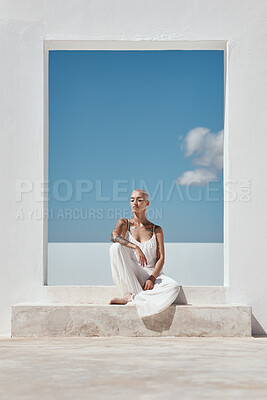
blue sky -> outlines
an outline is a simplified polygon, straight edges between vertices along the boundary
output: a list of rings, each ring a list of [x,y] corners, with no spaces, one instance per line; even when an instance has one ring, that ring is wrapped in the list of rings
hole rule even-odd
[[[50,214],[48,230],[48,242],[109,242],[110,233],[120,215],[130,219],[130,196],[133,188],[145,188],[151,196],[147,218],[163,228],[165,242],[223,242],[223,202],[222,137],[224,117],[224,51],[191,51],[165,50],[161,51],[49,51],[49,179],[50,197],[49,206]],[[85,180],[88,189],[79,200],[79,180]],[[61,179],[68,182],[68,190],[65,182],[59,184]],[[156,187],[161,187],[163,192],[156,191]],[[194,185],[195,178],[200,180]]]

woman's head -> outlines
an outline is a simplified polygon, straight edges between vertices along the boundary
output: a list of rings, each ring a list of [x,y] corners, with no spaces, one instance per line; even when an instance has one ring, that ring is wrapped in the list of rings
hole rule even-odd
[[[150,204],[149,203],[148,197],[149,199],[148,193],[144,190],[140,189],[136,189],[132,192],[130,200],[131,207],[133,212],[138,212],[138,214],[142,213],[147,211],[146,207]]]

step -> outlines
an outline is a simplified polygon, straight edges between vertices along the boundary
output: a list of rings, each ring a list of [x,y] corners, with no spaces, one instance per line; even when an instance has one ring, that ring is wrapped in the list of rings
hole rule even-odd
[[[11,337],[20,337],[59,336],[96,336],[100,337],[109,336],[147,337],[154,336],[225,336],[229,337],[238,336],[251,336],[251,306],[242,304],[193,304],[181,305],[173,304],[159,314],[144,318],[140,318],[134,305],[85,304],[63,304],[53,303],[49,304],[19,303],[11,306]]]
[[[111,298],[121,296],[120,292],[116,286],[44,286],[44,298],[46,303],[60,303],[83,304],[108,304]],[[226,286],[180,286],[180,290],[177,298],[175,302],[177,304],[197,303],[198,304],[222,304],[227,303],[226,298],[229,288]]]

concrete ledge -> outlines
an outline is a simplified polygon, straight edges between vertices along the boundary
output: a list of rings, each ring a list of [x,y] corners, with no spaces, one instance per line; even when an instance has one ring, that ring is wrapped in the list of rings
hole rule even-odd
[[[83,304],[108,304],[110,299],[121,295],[117,287],[115,286],[44,286],[44,294],[45,302],[50,303],[60,303]],[[229,288],[225,286],[181,286],[181,289],[175,303],[180,304],[194,303],[201,304],[218,304],[227,303],[226,298]]]
[[[164,336],[251,336],[251,306],[242,304],[205,304],[172,305],[162,312],[153,316],[144,318],[139,317],[135,306],[131,305],[81,304],[42,304],[20,303],[12,306],[11,337],[65,336],[127,336],[131,337]]]

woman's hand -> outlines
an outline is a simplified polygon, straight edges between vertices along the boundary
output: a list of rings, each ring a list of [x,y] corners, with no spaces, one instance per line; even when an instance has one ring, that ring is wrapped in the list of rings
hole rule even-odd
[[[152,281],[149,277],[144,284],[143,289],[144,290],[149,290],[153,289],[154,285],[153,279]]]
[[[135,250],[138,258],[139,259],[139,263],[142,265],[140,266],[144,267],[146,263],[147,266],[147,260],[144,254],[139,246],[137,246]]]

